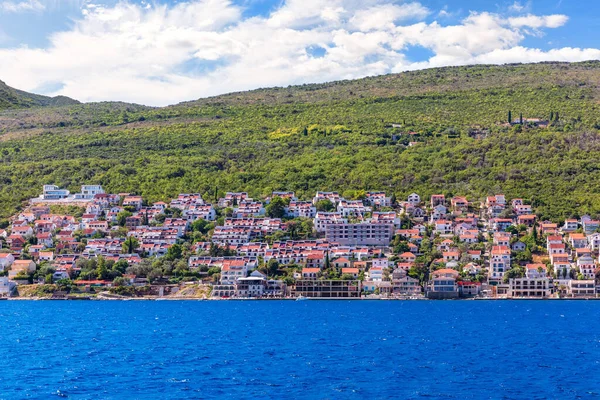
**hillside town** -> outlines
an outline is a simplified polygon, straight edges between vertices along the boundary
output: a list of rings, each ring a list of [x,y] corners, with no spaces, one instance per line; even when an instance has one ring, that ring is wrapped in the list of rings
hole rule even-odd
[[[500,299],[595,298],[600,289],[598,262],[600,247],[600,221],[587,215],[561,222],[539,221],[532,206],[520,198],[508,199],[499,194],[478,200],[434,194],[427,200],[412,192],[406,199],[398,199],[383,192],[353,192],[351,200],[335,192],[317,192],[312,199],[298,199],[293,191],[276,191],[264,199],[253,199],[245,192],[229,192],[209,203],[199,194],[181,194],[169,202],[147,203],[142,196],[129,193],[109,194],[100,185],[83,185],[80,192],[73,194],[54,185],[44,185],[42,194],[0,227],[0,296],[7,298],[117,298],[306,299]]]

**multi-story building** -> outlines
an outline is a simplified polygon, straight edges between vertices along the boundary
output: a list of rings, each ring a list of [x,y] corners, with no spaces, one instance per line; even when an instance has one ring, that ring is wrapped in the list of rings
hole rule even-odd
[[[338,224],[330,224],[326,226],[325,236],[328,241],[334,243],[338,243],[342,245],[356,245],[379,246],[389,246],[394,234],[394,226],[391,224],[376,223]]]

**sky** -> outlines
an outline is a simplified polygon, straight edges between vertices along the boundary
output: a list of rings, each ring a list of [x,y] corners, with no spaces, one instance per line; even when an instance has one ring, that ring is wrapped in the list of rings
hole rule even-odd
[[[594,0],[216,0],[0,0],[0,80],[15,88],[50,96],[64,95],[83,101],[121,101],[160,106],[226,93],[260,88],[348,79],[442,66],[551,61],[579,61],[600,59],[600,1]]]

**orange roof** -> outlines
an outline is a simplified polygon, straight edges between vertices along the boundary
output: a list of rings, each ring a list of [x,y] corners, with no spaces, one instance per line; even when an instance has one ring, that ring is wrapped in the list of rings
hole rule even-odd
[[[342,274],[357,274],[359,273],[359,269],[357,268],[342,268]]]
[[[318,268],[303,268],[302,271],[303,275],[305,273],[316,273],[320,272],[320,269]]]

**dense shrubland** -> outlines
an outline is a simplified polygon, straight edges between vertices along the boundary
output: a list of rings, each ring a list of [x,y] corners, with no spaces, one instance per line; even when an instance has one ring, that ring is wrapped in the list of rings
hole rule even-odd
[[[141,193],[151,201],[168,199],[180,192],[201,192],[211,202],[215,191],[245,190],[258,197],[279,189],[295,190],[301,197],[309,197],[317,190],[379,189],[395,193],[399,200],[414,190],[424,196],[437,192],[480,198],[495,191],[526,198],[534,204],[542,217],[559,220],[575,214],[600,212],[600,132],[599,92],[600,63],[546,64],[493,67],[486,66],[446,68],[318,85],[309,85],[232,94],[163,108],[154,108],[118,103],[106,103],[4,110],[0,115],[0,215],[5,217],[16,210],[24,199],[38,195],[44,182],[76,190],[81,183],[101,183],[108,191]],[[548,119],[551,112],[560,117],[547,129],[503,125],[510,110],[515,121],[521,116]]]

